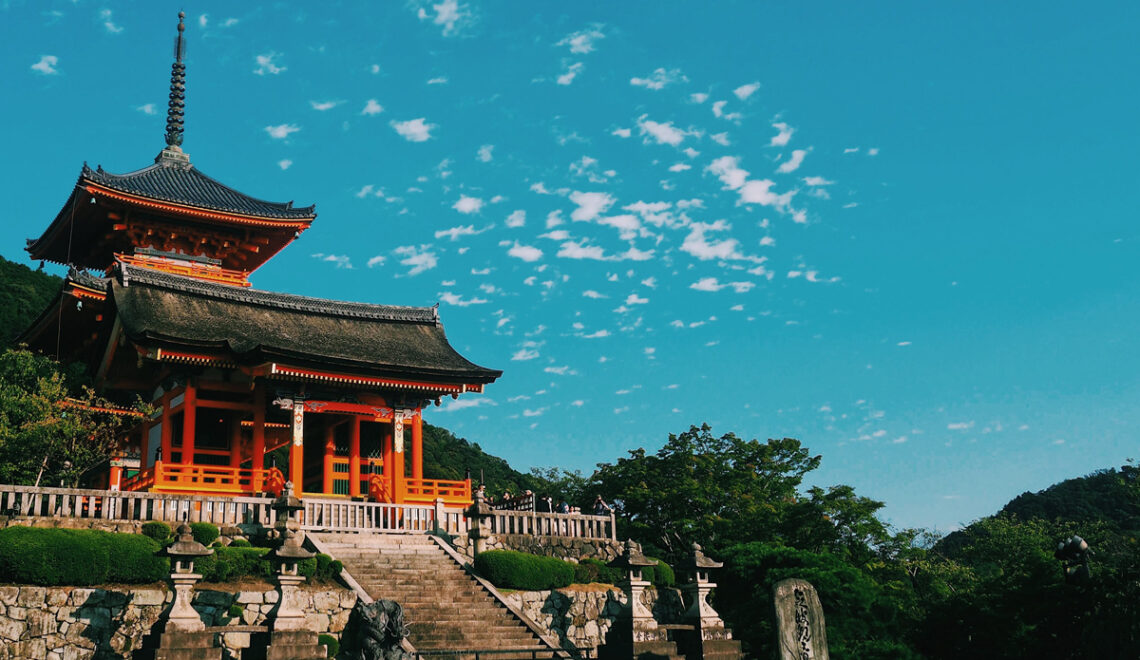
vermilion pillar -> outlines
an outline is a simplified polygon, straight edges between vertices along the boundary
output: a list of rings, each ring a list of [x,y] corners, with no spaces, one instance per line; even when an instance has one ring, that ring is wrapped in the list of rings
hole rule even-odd
[[[181,464],[193,464],[195,460],[196,407],[196,388],[192,381],[188,380],[184,391],[183,414],[183,426],[181,460]]]
[[[403,417],[395,417],[393,423],[393,435],[394,445],[392,467],[392,495],[395,503],[402,503],[405,498],[406,480],[405,465],[404,426]]]
[[[382,462],[383,478],[387,485],[387,490],[389,494],[393,493],[395,483],[394,478],[393,437],[391,432],[385,432],[384,435],[382,455]]]
[[[235,417],[231,423],[232,427],[231,431],[230,450],[230,467],[239,468],[242,460],[242,433],[240,420]]]
[[[349,457],[349,494],[353,497],[359,497],[361,494],[361,453],[360,442],[361,420],[359,416],[353,416],[350,422],[349,433],[350,438]]]
[[[422,425],[422,413],[419,410],[413,420],[412,433],[412,478],[420,481],[423,477],[423,448]]]
[[[172,428],[171,403],[171,398],[169,393],[165,393],[162,398],[162,410],[160,434],[160,446],[161,460],[167,463],[171,463],[173,459],[172,452]]]
[[[323,462],[323,467],[322,492],[326,494],[333,494],[334,486],[334,470],[335,442],[334,427],[330,424],[325,431],[325,440]]]
[[[265,423],[266,409],[265,392],[263,384],[259,382],[254,386],[253,407],[252,452],[251,466],[254,472],[254,492],[261,492],[263,488],[262,473],[264,466],[265,444]]]

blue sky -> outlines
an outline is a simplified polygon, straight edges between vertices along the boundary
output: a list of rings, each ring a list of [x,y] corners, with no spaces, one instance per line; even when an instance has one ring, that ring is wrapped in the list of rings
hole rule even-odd
[[[199,169],[252,196],[318,205],[314,227],[251,278],[258,288],[366,302],[440,306],[451,342],[474,362],[506,372],[482,397],[466,396],[426,416],[522,468],[553,465],[586,471],[701,422],[748,437],[796,437],[824,457],[815,484],[847,483],[888,504],[883,515],[897,525],[949,529],[992,512],[1012,496],[1137,457],[1140,381],[1137,201],[1138,93],[1131,81],[1140,8],[1131,2],[1076,9],[1059,3],[526,3],[443,0],[439,3],[224,3],[0,2],[0,66],[6,97],[0,105],[0,173],[7,189],[0,255],[25,262],[23,239],[39,234],[62,205],[83,161],[120,173],[145,167],[161,149],[176,11],[188,12],[186,149]]]

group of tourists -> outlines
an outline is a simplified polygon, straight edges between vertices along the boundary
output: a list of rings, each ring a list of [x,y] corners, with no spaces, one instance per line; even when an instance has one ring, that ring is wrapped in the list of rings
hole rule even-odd
[[[562,514],[583,513],[582,508],[570,506],[565,498],[560,498],[556,506],[552,497],[548,495],[537,496],[528,488],[521,496],[514,496],[509,490],[505,490],[500,498],[496,499],[486,493],[485,485],[479,485],[478,491],[486,502],[496,508],[509,509],[530,509],[539,513],[558,513]],[[598,493],[589,512],[596,516],[608,515],[614,510]]]

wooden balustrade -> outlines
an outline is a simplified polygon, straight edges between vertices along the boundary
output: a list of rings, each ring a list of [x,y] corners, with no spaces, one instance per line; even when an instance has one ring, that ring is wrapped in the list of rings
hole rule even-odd
[[[174,523],[187,519],[191,522],[208,522],[221,526],[243,523],[257,523],[269,527],[276,522],[276,514],[269,506],[272,500],[266,497],[180,495],[167,493],[96,490],[0,485],[0,513],[15,516],[100,519],[110,521],[162,521]]]
[[[154,466],[123,480],[121,486],[125,491],[152,491],[198,493],[203,491],[224,494],[253,494],[263,492],[279,494],[284,486],[284,477],[278,468],[259,469],[193,464],[166,463],[158,460]]]
[[[436,528],[436,507],[431,506],[354,501],[339,499],[328,499],[309,496],[302,499],[304,507],[301,520],[303,529],[342,532],[426,533]],[[441,528],[447,522],[441,520]]]
[[[513,534],[522,535],[616,540],[615,516],[611,513],[603,516],[574,513],[569,514],[503,510],[495,510],[489,521],[493,534],[502,535]]]

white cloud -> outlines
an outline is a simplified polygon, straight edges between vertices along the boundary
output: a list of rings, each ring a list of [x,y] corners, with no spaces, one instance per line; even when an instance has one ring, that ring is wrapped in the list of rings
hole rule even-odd
[[[583,338],[604,338],[610,336],[611,333],[607,329],[602,329],[590,334],[582,335]]]
[[[786,123],[782,122],[776,122],[771,125],[778,130],[778,134],[770,139],[770,146],[782,147],[787,145],[795,130]]]
[[[951,423],[947,425],[947,430],[966,430],[970,429],[974,427],[975,423],[973,420],[968,422],[963,422]]]
[[[565,230],[553,230],[539,235],[539,238],[544,238],[557,241],[564,241],[570,239],[570,233]]]
[[[556,80],[557,84],[564,86],[570,85],[577,76],[584,68],[584,64],[581,62],[576,62],[566,67],[564,71]]]
[[[737,158],[732,156],[724,156],[714,160],[705,170],[715,175],[725,184],[726,188],[735,190],[741,188],[747,180],[749,172],[739,167]]]
[[[278,139],[286,139],[290,135],[301,130],[298,126],[291,124],[281,124],[283,125],[271,126],[266,126],[264,130],[268,133],[271,138]]]
[[[597,27],[592,28],[572,33],[555,44],[561,46],[568,46],[571,53],[580,54],[586,54],[592,52],[595,48],[595,42],[605,38],[604,33]]]
[[[609,297],[605,295],[593,290],[585,290],[582,295],[585,297],[593,299],[604,299]]]
[[[708,137],[719,145],[726,146],[730,146],[730,143],[727,132],[723,132],[721,133],[713,134]]]
[[[526,361],[537,358],[539,357],[539,353],[536,349],[537,345],[535,342],[526,342],[525,345],[512,355],[511,360],[514,361]]]
[[[615,201],[613,197],[606,193],[600,192],[585,192],[573,191],[568,198],[578,206],[571,214],[571,219],[575,221],[592,221],[600,214],[606,212]]]
[[[509,228],[515,228],[525,226],[526,214],[525,210],[518,209],[512,212],[505,220],[505,225]]]
[[[386,256],[378,255],[373,257],[368,260],[367,265],[370,268],[372,268],[379,265],[383,265],[386,260]]]
[[[438,126],[426,123],[424,117],[414,119],[405,121],[391,121],[390,124],[396,131],[400,135],[409,141],[414,142],[424,142],[431,138],[430,131]]]
[[[733,93],[741,100],[745,100],[758,90],[761,86],[759,82],[748,83],[733,90]]]
[[[518,258],[526,262],[533,262],[542,258],[544,252],[540,249],[535,247],[520,244],[516,241],[508,251],[508,255],[514,257]]]
[[[289,169],[293,165],[293,161],[289,159],[281,159],[277,164],[282,171]]]
[[[350,258],[346,255],[341,255],[318,253],[310,255],[313,257],[325,262],[334,263],[337,268],[353,269]]]
[[[103,20],[103,25],[106,31],[111,34],[117,34],[122,32],[123,28],[115,24],[112,19],[112,11],[109,9],[102,9],[99,13],[100,20]]]
[[[738,122],[741,118],[741,113],[725,113],[722,109],[727,105],[727,101],[722,100],[714,103],[712,107],[712,111],[715,117],[724,119],[730,121]]]
[[[484,205],[484,201],[480,198],[463,195],[461,195],[460,199],[451,207],[462,214],[478,213]]]
[[[580,407],[584,406],[584,400],[575,400],[570,403],[570,405],[576,407]]]
[[[826,179],[820,176],[809,176],[802,179],[806,185],[815,187],[822,186],[826,186],[834,184],[835,182]]]
[[[450,80],[445,76],[440,76],[429,79],[426,83],[428,85],[434,85],[447,84]]]
[[[477,159],[482,162],[490,162],[493,158],[493,153],[494,146],[489,144],[484,144],[478,150],[477,155]]]
[[[568,366],[562,366],[556,367],[552,366],[544,367],[544,372],[559,375],[577,375],[577,372]]]
[[[748,258],[737,250],[740,242],[736,239],[730,238],[722,240],[709,240],[706,236],[706,232],[713,231],[724,231],[730,227],[722,220],[718,220],[714,224],[695,222],[691,225],[689,233],[682,242],[681,250],[701,260],[719,259],[724,260],[739,260]]]
[[[462,307],[478,304],[484,304],[490,301],[482,298],[477,298],[465,299],[461,296],[450,292],[442,292],[438,294],[441,302],[451,305]]]
[[[638,297],[635,293],[631,293],[626,299],[624,304],[628,305],[645,304],[650,301],[646,298]]]
[[[691,165],[684,163],[677,163],[667,168],[671,172],[678,172],[685,171],[691,169]]]
[[[57,75],[59,72],[57,68],[59,60],[57,56],[53,55],[45,55],[36,63],[30,66],[31,69],[43,75]]]
[[[870,156],[877,156],[880,152],[879,148],[875,147],[877,148],[869,148],[866,153]]]
[[[709,94],[705,93],[692,93],[689,98],[691,102],[698,104],[704,103],[709,97]]]
[[[421,21],[430,20],[434,25],[442,27],[442,35],[446,37],[455,35],[471,22],[472,16],[468,6],[459,4],[458,0],[443,0],[438,4],[431,2],[423,2],[417,11],[417,16]],[[426,8],[430,6],[430,11]]]
[[[679,69],[675,69],[667,70],[663,68],[657,68],[647,78],[632,77],[629,83],[634,86],[642,86],[651,90],[659,90],[670,84],[681,82],[687,82],[688,80]]]
[[[330,100],[328,101],[309,101],[313,109],[319,111],[327,111],[345,102],[341,100]]]
[[[636,120],[640,135],[644,136],[643,141],[649,145],[651,137],[657,144],[668,144],[672,146],[678,146],[689,132],[674,127],[671,122],[661,123],[647,119],[648,115],[642,115]]]
[[[268,53],[257,55],[255,59],[258,66],[253,72],[258,75],[277,75],[287,70],[286,66],[278,66],[277,59],[281,54],[272,51]]]
[[[226,19],[219,25],[224,28],[228,28],[237,25],[240,21],[236,18],[231,17]]]
[[[912,345],[912,341],[899,341],[901,342],[897,342],[897,346],[904,347]]]
[[[470,236],[477,235],[490,228],[489,227],[482,230],[476,230],[472,224],[465,226],[459,226],[444,230],[437,230],[434,234],[436,240],[447,236],[451,241],[455,241],[462,236]]]
[[[756,286],[754,283],[745,281],[720,283],[716,277],[705,277],[690,285],[690,288],[698,291],[715,292],[730,287],[737,293],[746,293]]]
[[[396,248],[393,252],[404,257],[400,261],[401,264],[412,267],[406,275],[414,276],[438,266],[438,260],[435,254],[428,251],[428,246],[421,246],[418,248],[414,246],[402,246]]]
[[[781,163],[777,170],[780,173],[791,173],[800,167],[807,153],[807,150],[797,149],[798,150],[793,150],[791,158]]]
[[[136,107],[136,110],[144,114],[149,115],[156,115],[157,111],[156,107],[154,103],[148,103],[143,105]]]
[[[369,116],[374,116],[384,111],[384,108],[374,99],[369,99],[361,113],[362,115]]]
[[[450,399],[443,405],[436,409],[437,412],[452,412],[465,409],[486,406],[496,406],[495,402],[487,398],[464,398],[462,399]]]
[[[629,138],[631,135],[631,129],[627,128],[617,128],[610,134],[623,138]]]
[[[556,257],[577,260],[588,259],[602,261],[607,260],[602,247],[590,245],[584,245],[579,242],[573,241],[567,241],[561,245]]]

